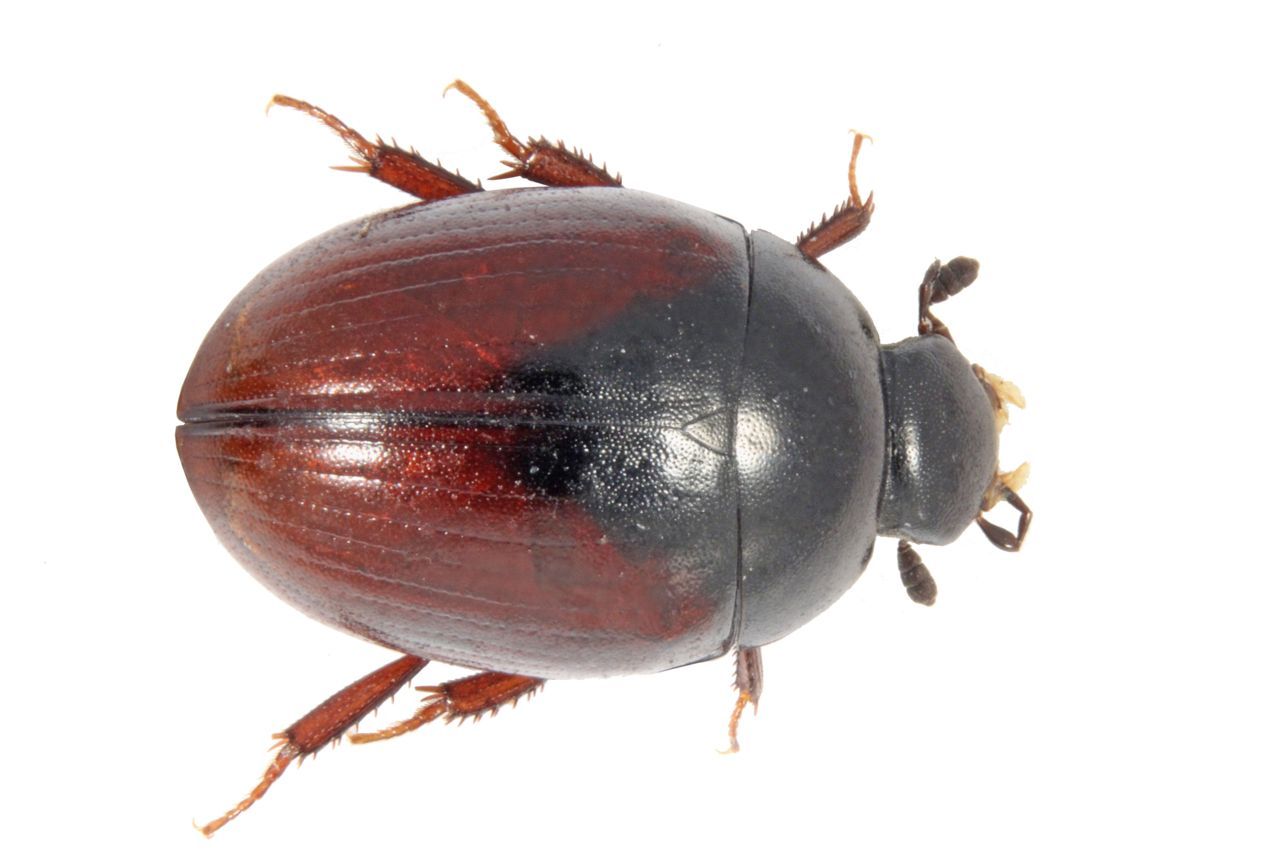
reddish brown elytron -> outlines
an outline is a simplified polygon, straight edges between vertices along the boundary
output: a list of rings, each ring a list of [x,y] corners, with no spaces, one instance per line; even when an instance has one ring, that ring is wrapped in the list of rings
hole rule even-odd
[[[751,260],[747,234],[734,222],[673,202],[621,189],[620,180],[575,150],[540,139],[520,142],[477,92],[459,80],[450,85],[479,105],[508,160],[505,174],[553,187],[491,193],[409,150],[367,139],[331,115],[303,101],[277,95],[272,101],[318,118],[347,142],[358,170],[418,197],[423,202],[333,230],[270,266],[236,298],[210,332],[181,392],[177,443],[192,490],[222,541],[267,587],[311,616],[404,653],[397,661],[346,687],[279,734],[279,749],[259,784],[234,809],[200,828],[209,836],[261,798],[288,766],[344,734],[434,659],[483,671],[431,689],[415,716],[380,732],[352,736],[358,742],[394,737],[434,720],[480,715],[532,693],[548,678],[655,671],[738,650],[738,698],[730,728],[733,748],[743,708],[758,701],[764,678],[759,648],[740,643],[738,478],[734,428],[743,370]],[[849,165],[850,199],[799,240],[800,258],[815,259],[865,229],[873,206],[858,195],[854,170],[861,134]]]
[[[536,190],[513,194],[501,210],[479,205],[479,194],[391,215],[363,238],[343,227],[294,253],[288,266],[260,275],[216,324],[186,383],[179,407],[188,423],[179,438],[192,488],[225,542],[269,587],[307,613],[397,649],[484,669],[498,662],[528,674],[554,674],[547,657],[577,666],[594,654],[604,675],[621,668],[600,655],[603,644],[657,669],[683,637],[728,635],[733,596],[704,597],[702,583],[672,586],[665,557],[635,546],[577,499],[591,485],[558,475],[588,444],[622,464],[642,464],[628,443],[724,407],[728,375],[687,397],[687,412],[656,410],[645,388],[588,395],[578,377],[561,367],[585,339],[607,359],[614,351],[607,329],[635,305],[665,306],[712,277],[736,281],[739,271],[718,258],[738,246],[736,235],[699,234],[657,200],[650,205],[643,234],[621,230],[599,198],[546,197]],[[539,646],[537,662],[520,656],[533,638]],[[689,464],[726,467],[716,455]]]

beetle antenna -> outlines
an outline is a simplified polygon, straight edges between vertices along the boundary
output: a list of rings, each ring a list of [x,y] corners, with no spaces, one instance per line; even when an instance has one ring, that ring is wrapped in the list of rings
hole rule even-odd
[[[898,544],[897,559],[902,583],[912,601],[930,607],[937,601],[937,586],[928,568],[910,543],[904,539],[900,539]]]

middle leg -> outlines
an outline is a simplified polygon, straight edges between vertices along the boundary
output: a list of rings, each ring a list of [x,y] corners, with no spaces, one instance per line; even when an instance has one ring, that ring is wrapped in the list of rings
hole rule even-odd
[[[511,170],[493,177],[497,179],[520,177],[552,187],[599,186],[622,187],[620,176],[616,177],[610,174],[605,167],[594,164],[592,158],[575,149],[570,150],[561,142],[553,144],[544,137],[521,142],[511,133],[494,108],[470,86],[462,80],[455,80],[444,91],[455,89],[474,102],[484,114],[494,134],[494,141],[515,159],[501,161]]]
[[[446,722],[495,712],[503,705],[517,703],[519,699],[534,692],[545,683],[544,679],[494,672],[483,672],[436,686],[417,688],[427,694],[415,714],[406,720],[376,732],[353,734],[348,737],[352,743],[365,743],[392,738],[412,731],[442,716]]]

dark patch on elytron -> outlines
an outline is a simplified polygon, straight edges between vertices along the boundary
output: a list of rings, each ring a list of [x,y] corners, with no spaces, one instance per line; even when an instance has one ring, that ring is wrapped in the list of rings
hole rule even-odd
[[[587,394],[587,382],[577,368],[555,363],[538,363],[520,366],[503,377],[497,390],[516,399],[527,398],[538,419],[547,424],[537,428],[537,433],[521,443],[512,455],[512,478],[529,486],[535,493],[556,498],[577,498],[584,490],[584,474],[590,463],[593,447],[600,443],[599,428],[588,421],[575,423],[573,401],[582,399]]]
[[[494,390],[516,426],[518,446],[503,454],[510,478],[547,497],[571,499],[589,514],[611,545],[636,563],[657,559],[697,586],[713,587],[737,575],[737,504],[731,445],[732,401],[736,397],[745,311],[744,282],[735,275],[724,275],[668,298],[639,297],[608,323],[585,330],[579,338],[545,348],[495,382]]]
[[[595,439],[588,428],[551,427],[544,430],[537,441],[527,444],[517,457],[522,478],[537,493],[556,498],[574,498],[582,495],[584,488],[584,473],[588,466]]]
[[[577,368],[553,363],[524,364],[505,375],[496,390],[517,394],[543,395],[572,397],[582,395],[586,389],[585,380]]]

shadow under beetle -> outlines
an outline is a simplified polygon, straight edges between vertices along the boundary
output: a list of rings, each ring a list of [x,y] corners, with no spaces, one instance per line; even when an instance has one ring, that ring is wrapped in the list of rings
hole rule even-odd
[[[919,289],[919,336],[884,347],[859,301],[816,260],[866,228],[874,205],[859,195],[854,170],[863,135],[855,135],[847,200],[793,243],[696,208],[633,190],[580,152],[540,139],[520,142],[477,92],[459,80],[451,85],[483,110],[513,176],[547,186],[491,192],[407,150],[366,138],[311,104],[278,95],[272,103],[303,111],[334,129],[354,152],[352,167],[422,199],[417,203],[341,226],[278,259],[240,293],[207,335],[181,391],[176,445],[195,497],[222,541],[262,584],[319,620],[403,653],[401,658],[343,689],[286,729],[261,783],[239,804],[201,829],[210,835],[258,800],[291,763],[339,737],[435,659],[482,671],[432,688],[412,718],[378,732],[351,736],[361,742],[400,735],[433,720],[476,716],[528,695],[549,679],[654,672],[736,652],[738,697],[730,722],[731,746],[745,705],[758,702],[763,683],[760,648],[790,633],[833,603],[862,574],[877,535],[897,538],[901,578],[913,600],[932,605],[937,587],[910,543],[948,544],[974,520],[996,546],[1018,550],[1032,515],[1017,493],[1027,471],[998,472],[997,437],[1010,405],[1024,405],[1017,388],[965,360],[931,307],[974,282],[978,263],[964,257],[930,266]],[[1021,513],[1016,534],[982,518],[1001,500]]]

